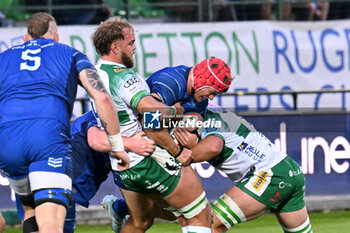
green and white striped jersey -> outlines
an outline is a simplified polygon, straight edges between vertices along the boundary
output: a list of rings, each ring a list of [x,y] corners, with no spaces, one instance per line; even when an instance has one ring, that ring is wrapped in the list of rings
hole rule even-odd
[[[120,131],[122,136],[131,137],[143,129],[140,123],[137,119],[137,106],[142,98],[150,94],[150,90],[144,79],[140,77],[137,73],[121,64],[116,63],[100,59],[96,65],[96,68],[107,90],[110,94],[116,106],[118,114],[120,126]],[[132,167],[139,163],[144,157],[135,153],[129,152],[130,160],[130,167]],[[117,171],[116,163],[116,159],[111,158],[112,169]]]
[[[201,134],[202,139],[209,136],[218,136],[224,140],[224,146],[223,151],[208,162],[226,174],[232,180],[236,182],[240,180],[252,169],[257,171],[270,169],[286,157],[272,142],[261,133],[255,130],[254,126],[241,117],[232,112],[217,112],[209,109],[206,114],[205,121],[221,121],[221,128],[216,128],[212,127],[204,128]]]

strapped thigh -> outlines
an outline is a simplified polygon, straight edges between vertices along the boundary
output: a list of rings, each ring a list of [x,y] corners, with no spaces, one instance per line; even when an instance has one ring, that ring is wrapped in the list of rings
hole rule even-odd
[[[294,228],[288,228],[281,226],[285,233],[291,233],[295,232],[302,233],[310,233],[314,232],[312,230],[311,224],[309,218],[309,216],[306,221],[299,226]]]
[[[183,215],[186,219],[192,218],[199,214],[203,209],[205,209],[208,203],[208,201],[206,197],[205,196],[205,192],[203,191],[201,195],[198,197],[192,202],[183,208],[177,209],[171,207],[167,208],[168,210],[172,211],[174,215],[178,217],[178,216]]]
[[[224,224],[227,229],[229,229],[238,223],[246,221],[246,218],[243,212],[234,201],[230,196],[225,193],[214,203],[212,207],[214,212],[214,215]]]

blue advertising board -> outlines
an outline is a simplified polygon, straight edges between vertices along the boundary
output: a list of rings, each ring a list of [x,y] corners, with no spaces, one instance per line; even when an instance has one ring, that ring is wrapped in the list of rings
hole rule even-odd
[[[350,155],[350,114],[298,114],[293,115],[280,115],[250,116],[244,117],[254,125],[256,129],[265,135],[283,151],[291,157],[301,166],[306,179],[306,195],[327,195],[350,194],[350,173],[349,169]],[[207,163],[202,163],[192,165],[201,179],[209,200],[217,199],[221,194],[235,184],[223,174]],[[0,175],[0,208],[15,208],[14,196],[9,187],[6,179]],[[113,182],[113,180],[110,176],[109,179],[103,184],[98,192],[91,202],[92,205],[99,205],[105,194],[114,194],[120,197],[120,192]]]

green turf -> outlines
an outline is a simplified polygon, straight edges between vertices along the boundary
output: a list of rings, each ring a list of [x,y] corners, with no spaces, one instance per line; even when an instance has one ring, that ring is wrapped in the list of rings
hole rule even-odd
[[[333,211],[335,212],[319,213],[311,213],[310,217],[314,233],[350,233],[350,211]],[[252,221],[240,224],[233,229],[226,232],[229,233],[237,232],[241,233],[252,233],[256,232],[261,233],[279,233],[283,232],[280,227],[274,215],[265,215]],[[147,233],[182,233],[179,225],[175,223],[155,223],[152,227]],[[97,226],[77,226],[75,233],[91,233],[95,232],[102,233],[111,233],[111,229],[109,225],[101,225]],[[21,228],[7,228],[4,233],[17,233],[21,232]]]

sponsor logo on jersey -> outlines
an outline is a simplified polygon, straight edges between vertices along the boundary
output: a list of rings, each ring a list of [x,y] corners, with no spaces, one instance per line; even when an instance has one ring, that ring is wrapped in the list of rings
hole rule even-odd
[[[61,167],[63,163],[63,159],[61,158],[56,158],[56,159],[52,157],[49,157],[48,160],[48,165],[54,167],[54,168]]]
[[[161,129],[161,113],[158,111],[154,112],[144,112],[143,117],[144,121],[143,125],[144,129]]]
[[[271,201],[275,203],[278,203],[279,202],[281,197],[279,191],[277,191],[275,195],[275,197],[271,197],[270,200]]]
[[[124,83],[124,87],[127,88],[128,88],[134,84],[138,82],[140,82],[140,80],[135,77],[133,77],[129,79]]]
[[[248,144],[249,143],[242,142],[237,148],[238,150],[243,151],[244,151]]]
[[[262,172],[260,172],[258,176],[258,177],[253,184],[253,188],[258,191],[259,189],[260,191],[260,189],[266,181],[266,179],[269,174],[268,172],[264,171]]]
[[[126,70],[126,68],[117,68],[112,70],[117,73],[121,71]]]

